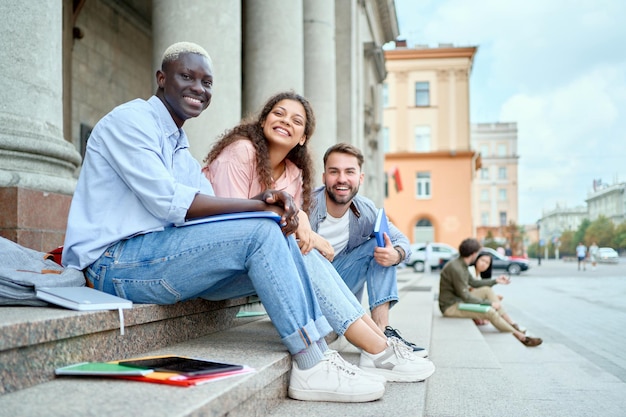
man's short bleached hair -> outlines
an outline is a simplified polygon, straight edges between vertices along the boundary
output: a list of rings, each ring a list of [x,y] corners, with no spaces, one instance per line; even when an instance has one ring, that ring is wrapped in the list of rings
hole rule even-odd
[[[162,58],[162,64],[161,62],[162,69],[165,64],[178,59],[182,54],[186,54],[190,53],[197,54],[203,56],[208,59],[209,63],[212,64],[211,58],[205,49],[195,43],[189,42],[178,42],[168,47],[164,52]]]

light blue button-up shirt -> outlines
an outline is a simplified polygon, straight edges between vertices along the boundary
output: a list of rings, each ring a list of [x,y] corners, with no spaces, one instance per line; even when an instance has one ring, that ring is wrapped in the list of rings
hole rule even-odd
[[[98,122],[90,135],[85,157],[70,209],[63,254],[63,265],[74,268],[84,269],[98,259],[111,244],[134,235],[157,231],[184,220],[186,213],[197,193],[214,195],[212,187],[201,171],[200,164],[190,155],[188,140],[183,130],[177,127],[168,111],[159,98],[153,96],[147,101],[139,99],[118,106]]]

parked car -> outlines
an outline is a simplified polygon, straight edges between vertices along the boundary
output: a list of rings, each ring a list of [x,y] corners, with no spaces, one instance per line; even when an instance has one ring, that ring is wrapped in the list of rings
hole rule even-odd
[[[503,270],[507,272],[512,275],[519,275],[523,271],[529,270],[530,265],[528,260],[524,258],[518,257],[510,257],[502,255],[495,250],[491,248],[487,247],[483,247],[481,251],[489,253],[492,257],[492,270]]]
[[[458,251],[453,247],[444,243],[437,243],[435,242],[430,244],[432,249],[431,252],[431,256],[429,262],[431,269],[436,269],[441,267],[445,262],[454,257],[458,256]],[[426,243],[417,243],[411,245],[411,255],[405,265],[410,266],[417,272],[424,272],[425,268],[424,261],[425,263],[425,251]]]
[[[607,247],[602,247],[598,249],[597,262],[604,263],[617,263],[619,260],[619,254],[613,248]]]

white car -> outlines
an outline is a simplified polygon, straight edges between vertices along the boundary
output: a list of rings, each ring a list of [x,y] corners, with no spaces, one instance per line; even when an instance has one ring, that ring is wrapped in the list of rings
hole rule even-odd
[[[430,269],[436,269],[452,258],[458,256],[458,251],[453,247],[444,243],[431,243],[431,255],[429,261]],[[417,243],[411,245],[411,254],[409,258],[406,262],[406,266],[411,266],[417,272],[424,272],[425,268],[425,251],[426,243]]]
[[[604,263],[617,263],[619,260],[619,255],[613,248],[607,247],[602,247],[598,249],[597,257],[597,262]]]

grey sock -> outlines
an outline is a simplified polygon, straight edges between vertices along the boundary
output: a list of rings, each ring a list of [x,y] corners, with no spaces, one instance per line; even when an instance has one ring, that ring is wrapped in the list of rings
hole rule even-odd
[[[322,338],[316,342],[318,347],[322,353],[325,353],[329,348],[326,342],[325,338]]]
[[[293,355],[293,359],[297,364],[299,369],[308,369],[314,366],[321,361],[324,357],[324,353],[319,349],[317,342],[316,344],[311,345],[305,349]]]

